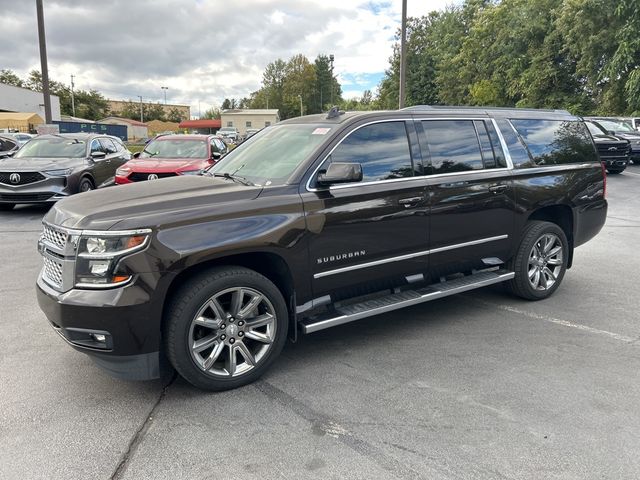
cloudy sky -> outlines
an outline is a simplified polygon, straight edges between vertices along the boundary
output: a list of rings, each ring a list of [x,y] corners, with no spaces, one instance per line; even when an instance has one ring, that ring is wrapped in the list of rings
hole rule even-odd
[[[394,34],[400,23],[401,1],[322,0],[111,0],[100,2],[84,0],[44,1],[50,78],[68,83],[70,74],[74,74],[76,87],[82,89],[96,89],[112,99],[136,99],[139,94],[147,101],[163,101],[161,86],[167,86],[167,102],[192,105],[192,116],[214,105],[219,106],[225,97],[242,97],[259,88],[264,67],[277,58],[287,59],[296,53],[304,53],[312,62],[318,53],[335,54],[335,69],[346,97],[359,96],[366,89],[374,89],[388,65]],[[0,30],[3,39],[0,51],[0,68],[12,69],[22,76],[32,69],[40,69],[34,0],[0,0]],[[408,16],[420,16],[460,0],[408,0]]]

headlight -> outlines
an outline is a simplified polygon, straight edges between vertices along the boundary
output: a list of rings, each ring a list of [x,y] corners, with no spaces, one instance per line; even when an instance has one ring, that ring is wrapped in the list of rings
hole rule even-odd
[[[79,239],[75,276],[75,283],[78,288],[102,288],[125,284],[131,280],[132,275],[118,267],[121,259],[143,249],[149,244],[150,230],[138,230],[127,232],[95,232],[85,231]]]
[[[127,176],[131,171],[132,170],[128,167],[124,166],[119,168],[116,170],[116,176]]]
[[[44,173],[50,176],[57,176],[61,177],[70,175],[73,170],[72,168],[68,168],[68,169],[45,170]]]
[[[202,170],[200,169],[196,170],[182,171],[178,173],[181,175],[196,175],[200,174]]]

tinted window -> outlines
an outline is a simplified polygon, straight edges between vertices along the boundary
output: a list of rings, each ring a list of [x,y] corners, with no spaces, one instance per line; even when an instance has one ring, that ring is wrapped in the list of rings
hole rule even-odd
[[[0,151],[7,151],[11,150],[16,147],[16,143],[13,142],[8,140],[2,139],[0,139]]]
[[[423,121],[423,125],[426,135],[430,154],[433,173],[438,174],[483,169],[483,162],[480,147],[473,121],[469,120],[436,120],[432,121]]]
[[[100,141],[102,144],[104,148],[106,153],[111,154],[117,153],[118,149],[117,148],[111,140],[107,138],[101,138]]]
[[[363,176],[363,181],[373,181],[414,176],[406,130],[404,122],[385,122],[366,126],[356,130],[347,136],[331,155],[331,162],[356,162],[362,164]]]
[[[504,139],[513,163],[514,167],[518,168],[532,164],[531,159],[519,136],[515,131],[510,123],[505,119],[496,119],[496,122]]]
[[[103,152],[105,151],[102,145],[99,141],[100,140],[96,139],[92,141],[91,146],[91,153],[96,152]]]
[[[519,119],[510,121],[523,139],[536,165],[551,165],[597,161],[596,155],[591,136],[583,122],[573,121],[538,120],[524,120]]]
[[[507,166],[506,158],[500,141],[497,133],[492,122],[485,122],[486,129],[487,129],[494,153],[497,166],[502,168],[506,168]]]
[[[494,168],[496,164],[492,146],[487,131],[484,121],[476,121],[474,122],[480,143],[484,165],[485,168]]]

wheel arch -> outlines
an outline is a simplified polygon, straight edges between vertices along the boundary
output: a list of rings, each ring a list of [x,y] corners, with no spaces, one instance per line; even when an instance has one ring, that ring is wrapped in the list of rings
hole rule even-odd
[[[180,285],[188,278],[216,267],[233,266],[241,266],[256,271],[274,283],[284,297],[289,313],[289,323],[290,337],[294,339],[296,330],[295,313],[295,291],[293,278],[290,267],[283,257],[275,253],[261,251],[224,256],[194,264],[183,270],[171,280],[165,295],[162,310],[162,328],[164,328],[167,306]]]
[[[572,264],[574,248],[574,230],[575,226],[573,210],[568,205],[555,205],[543,207],[536,210],[529,215],[528,221],[534,220],[545,221],[556,224],[564,231],[569,247],[568,263],[567,268],[570,268]]]

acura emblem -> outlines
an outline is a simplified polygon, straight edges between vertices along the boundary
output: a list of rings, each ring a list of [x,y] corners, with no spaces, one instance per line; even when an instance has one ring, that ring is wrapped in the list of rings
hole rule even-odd
[[[147,180],[155,180],[159,178],[157,174],[151,173],[153,174],[149,174],[147,178],[149,179]]]
[[[17,173],[12,173],[9,178],[10,182],[14,184],[18,184],[19,183],[21,178],[19,174]]]
[[[608,151],[616,151],[618,150],[617,147],[612,147],[608,148]]]

